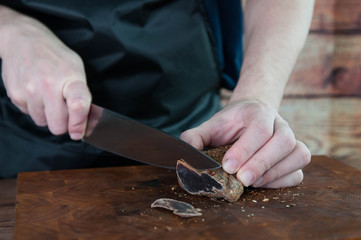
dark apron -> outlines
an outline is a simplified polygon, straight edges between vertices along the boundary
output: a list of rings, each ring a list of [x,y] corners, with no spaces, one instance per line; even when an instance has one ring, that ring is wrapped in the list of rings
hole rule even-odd
[[[91,1],[8,0],[0,2],[37,19],[45,24],[68,46],[79,54],[84,61],[88,84],[92,94],[94,103],[126,115],[146,124],[178,137],[182,131],[196,126],[205,121],[220,109],[219,98],[219,91],[221,76],[217,55],[201,1],[191,0],[137,0],[121,1],[117,0]],[[67,134],[60,136],[54,136],[45,128],[37,127],[29,117],[21,113],[9,100],[1,80],[0,90],[0,177],[11,177],[22,171],[46,170],[103,166],[123,164],[127,160],[120,160],[113,155],[103,152],[84,143],[70,140]]]

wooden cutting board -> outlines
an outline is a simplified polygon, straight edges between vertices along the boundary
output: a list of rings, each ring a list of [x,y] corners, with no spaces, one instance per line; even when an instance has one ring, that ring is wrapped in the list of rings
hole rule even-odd
[[[311,164],[304,171],[305,181],[297,187],[273,190],[261,189],[247,189],[238,202],[232,203],[186,194],[178,185],[174,171],[148,166],[141,166],[95,169],[21,173],[18,177],[15,234],[15,239],[127,239],[269,239],[361,239],[361,171],[326,157],[313,157]],[[203,210],[203,216],[186,219],[176,216],[168,210],[150,207],[151,203],[158,198],[171,198],[187,202]]]

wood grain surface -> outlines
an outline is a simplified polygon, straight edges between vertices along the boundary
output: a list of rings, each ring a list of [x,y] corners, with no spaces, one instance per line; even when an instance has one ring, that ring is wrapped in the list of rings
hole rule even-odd
[[[361,33],[361,5],[359,0],[316,0],[315,3],[314,11],[310,29],[311,33],[327,33],[331,34],[338,33]],[[246,5],[247,0],[241,0],[243,8],[244,9]]]
[[[16,179],[2,179],[4,180],[0,180],[0,240],[5,240],[9,239],[9,240],[13,238],[13,230],[15,218],[15,209],[16,187]]]
[[[285,91],[286,96],[309,96],[320,95],[345,96],[354,95],[361,96],[361,5],[359,0],[316,0],[313,17],[311,24],[310,32],[304,47],[296,64]]]
[[[308,96],[323,95],[338,96],[361,95],[361,34],[355,34],[347,35],[337,34],[333,35],[327,34],[311,34],[308,37],[303,50],[300,55],[286,87],[285,93],[286,97],[291,96]]]
[[[315,3],[314,13],[311,26],[311,32],[321,32],[330,33],[341,32],[346,33],[357,32],[361,33],[361,5],[359,0],[316,0]]]
[[[347,165],[325,157],[313,157],[312,162],[305,170],[305,181],[297,187],[273,190],[261,189],[247,189],[238,202],[232,203],[187,194],[178,187],[174,171],[147,166],[41,172],[21,173],[18,178],[18,184],[16,214],[15,239],[172,239],[339,239],[352,239],[361,238],[361,172]],[[187,219],[181,218],[164,209],[156,209],[150,208],[151,203],[158,198],[172,198],[190,203],[203,210],[203,216]]]

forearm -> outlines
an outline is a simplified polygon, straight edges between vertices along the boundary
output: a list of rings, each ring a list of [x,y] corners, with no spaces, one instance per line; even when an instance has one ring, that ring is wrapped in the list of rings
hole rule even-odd
[[[245,9],[245,34],[244,57],[240,77],[238,83],[231,96],[230,103],[246,98],[258,99],[259,101],[264,102],[278,109],[283,95],[284,89],[298,56],[303,47],[309,28],[312,16],[314,0],[295,0],[291,1],[277,0],[248,0]]]

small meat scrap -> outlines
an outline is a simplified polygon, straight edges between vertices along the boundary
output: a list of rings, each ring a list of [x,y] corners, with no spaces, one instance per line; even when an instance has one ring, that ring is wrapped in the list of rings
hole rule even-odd
[[[184,190],[191,194],[196,195],[201,195],[210,197],[215,198],[223,198],[230,202],[234,202],[238,200],[243,192],[243,185],[232,175],[227,174],[222,168],[213,170],[204,170],[200,171],[194,168],[187,163],[183,160],[178,160],[176,170],[177,175],[179,184]],[[222,158],[229,146],[225,147],[217,148],[206,151],[204,153],[212,157],[219,162],[223,159]]]
[[[179,201],[173,199],[165,198],[160,198],[162,199],[158,199],[151,204],[151,208],[159,207],[167,209],[173,211],[173,213],[181,217],[190,217],[201,216],[202,214],[202,210],[198,208],[194,208],[193,205],[189,204],[185,202]]]

